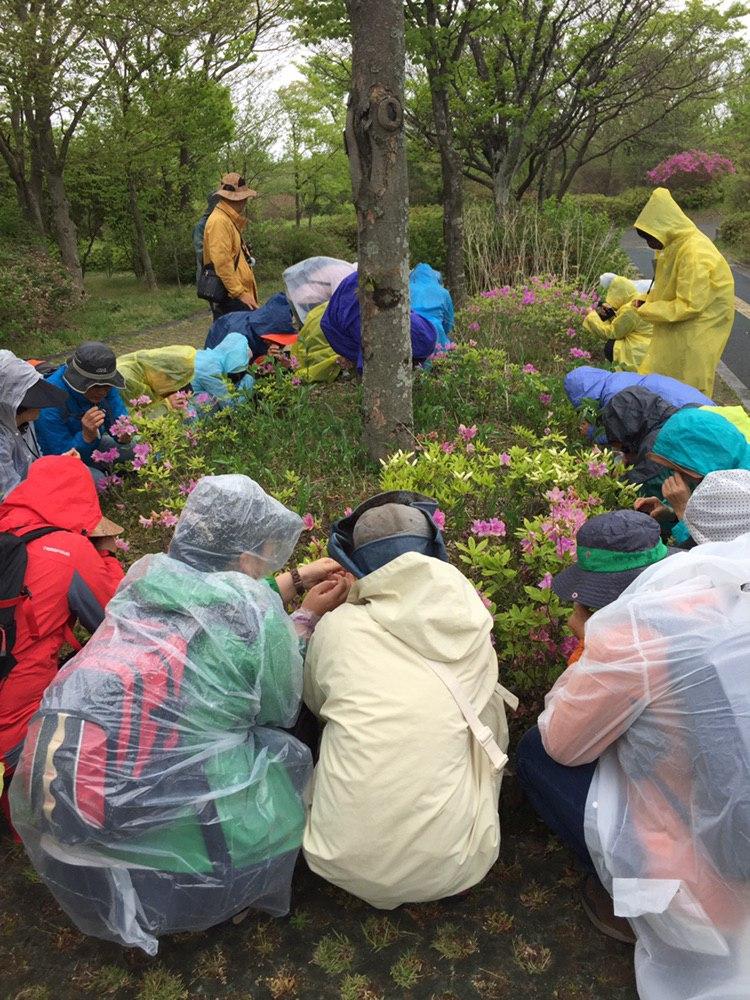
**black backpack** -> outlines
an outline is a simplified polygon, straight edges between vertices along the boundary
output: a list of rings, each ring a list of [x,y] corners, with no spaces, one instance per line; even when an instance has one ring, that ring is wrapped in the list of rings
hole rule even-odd
[[[13,652],[16,636],[16,610],[22,604],[29,601],[32,596],[24,582],[27,565],[27,544],[47,534],[64,530],[58,527],[48,526],[33,530],[19,536],[6,532],[0,532],[0,681],[9,675],[16,662]],[[36,624],[31,607],[27,605],[32,631]]]

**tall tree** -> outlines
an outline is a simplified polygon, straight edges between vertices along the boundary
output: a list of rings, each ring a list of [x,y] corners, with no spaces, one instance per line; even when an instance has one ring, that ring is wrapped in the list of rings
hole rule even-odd
[[[412,386],[412,364],[408,280],[408,186],[404,140],[405,25],[402,0],[381,0],[374,5],[368,0],[346,0],[352,32],[352,85],[347,118],[346,139],[358,226],[362,352],[364,361],[363,394],[365,443],[371,458],[378,460],[411,443],[413,423]]]

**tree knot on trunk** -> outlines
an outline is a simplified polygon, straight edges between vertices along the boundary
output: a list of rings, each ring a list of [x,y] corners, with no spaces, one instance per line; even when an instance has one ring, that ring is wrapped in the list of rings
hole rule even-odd
[[[402,104],[395,96],[387,96],[377,104],[377,116],[378,122],[383,129],[395,132],[402,128],[404,116]]]
[[[379,311],[386,310],[394,308],[400,304],[402,299],[401,292],[391,287],[375,287],[372,292],[372,298],[375,305]]]

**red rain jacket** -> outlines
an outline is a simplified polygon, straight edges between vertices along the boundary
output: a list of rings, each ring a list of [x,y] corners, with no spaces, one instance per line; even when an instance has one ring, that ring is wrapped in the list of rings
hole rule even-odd
[[[27,478],[14,489],[0,506],[0,530],[18,535],[45,526],[58,526],[65,531],[51,533],[29,543],[27,568],[24,581],[32,596],[30,601],[36,621],[39,638],[33,640],[28,620],[20,605],[16,615],[17,635],[13,652],[17,662],[8,676],[0,682],[0,757],[9,771],[15,767],[30,719],[39,706],[43,693],[56,674],[60,650],[71,634],[70,628],[77,620],[92,633],[103,620],[104,609],[124,575],[118,560],[110,553],[100,553],[85,535],[96,527],[102,515],[96,490],[89,470],[80,459],[68,456],[47,456],[32,462]]]

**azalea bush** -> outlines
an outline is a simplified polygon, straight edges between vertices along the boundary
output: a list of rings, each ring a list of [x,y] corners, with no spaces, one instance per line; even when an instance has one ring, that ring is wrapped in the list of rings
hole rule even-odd
[[[661,162],[645,175],[653,185],[666,185],[671,188],[688,190],[706,187],[720,180],[728,174],[734,174],[736,170],[734,163],[728,158],[717,153],[709,153],[701,150],[693,149],[674,154]]]

